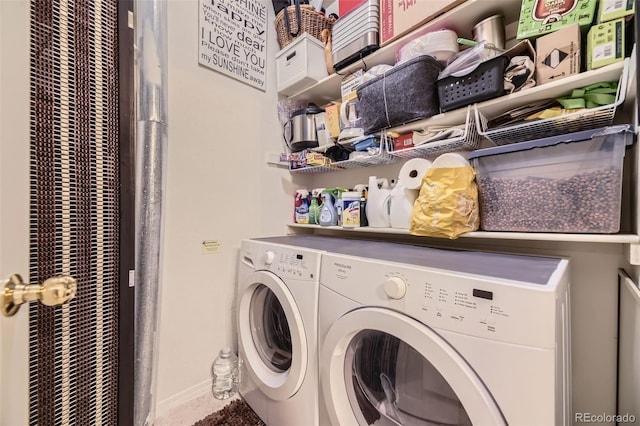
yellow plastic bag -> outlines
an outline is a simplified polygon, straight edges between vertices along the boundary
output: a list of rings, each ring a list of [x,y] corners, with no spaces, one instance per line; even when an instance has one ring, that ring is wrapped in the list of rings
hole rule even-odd
[[[475,182],[475,170],[470,167],[432,168],[428,169],[423,178],[419,195],[413,206],[411,222],[409,233],[413,235],[455,239],[461,234],[477,230],[479,226],[479,211],[477,186]]]

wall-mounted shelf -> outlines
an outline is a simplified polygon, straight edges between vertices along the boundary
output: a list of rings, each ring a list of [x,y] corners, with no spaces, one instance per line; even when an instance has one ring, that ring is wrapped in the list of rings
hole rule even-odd
[[[474,106],[484,117],[491,118],[520,106],[529,104],[546,99],[552,99],[561,97],[569,93],[574,89],[600,82],[613,81],[620,81],[625,69],[631,67],[634,57],[624,61],[615,63],[598,69],[588,71],[518,92],[475,104]],[[402,134],[415,130],[424,129],[430,126],[436,126],[459,125],[465,123],[467,112],[467,106],[449,112],[437,114],[431,117],[391,128],[386,130]],[[324,80],[302,93],[302,99],[312,99],[318,102],[318,93],[331,93],[328,95],[319,97],[324,101],[339,99],[339,79],[330,84],[323,84]],[[335,89],[335,93],[330,92]]]
[[[290,170],[291,173],[296,174],[312,174],[338,171],[358,168],[380,166],[393,163],[398,159],[392,155],[389,149],[388,142],[383,142],[375,155],[365,155],[342,161],[332,162],[326,165],[310,166]]]
[[[608,81],[620,81],[621,88],[616,107],[624,100],[624,87],[627,81],[624,77],[634,65],[634,58],[629,58],[622,62],[618,62],[602,68],[585,72],[523,91],[473,105],[474,111],[467,107],[445,113],[438,114],[432,117],[392,128],[387,130],[403,134],[416,130],[425,129],[431,126],[441,126],[466,124],[464,136],[458,141],[444,141],[438,142],[445,145],[460,141],[458,149],[464,150],[477,148],[479,125],[476,121],[477,117],[491,117],[517,107],[545,99],[561,97],[575,89],[599,82]],[[393,163],[393,157],[411,158],[418,157],[428,158],[431,154],[438,154],[445,151],[426,145],[389,153],[385,152],[367,159],[334,163],[327,166],[317,166],[291,170],[292,173],[310,174],[331,172],[360,167],[367,167]],[[474,128],[468,129],[470,122]]]
[[[475,120],[475,115],[470,106],[467,109],[466,119],[464,121],[463,133],[459,136],[437,141],[425,143],[404,149],[395,150],[390,153],[394,156],[407,159],[412,158],[426,158],[432,160],[441,154],[454,151],[468,151],[478,149],[480,145],[480,137],[478,133],[478,127]]]
[[[633,234],[572,234],[550,233],[531,233],[509,232],[493,232],[477,231],[461,235],[460,238],[494,239],[507,240],[551,241],[562,242],[580,242],[593,243],[636,244],[640,243],[640,236]],[[288,224],[290,228],[309,230],[313,232],[317,230],[339,231],[344,233],[381,234],[410,235],[407,229],[361,227],[362,228],[344,228],[340,226],[328,226],[297,224]],[[429,238],[427,237],[416,237],[417,238]]]
[[[396,61],[396,54],[402,46],[412,39],[425,33],[444,29],[454,30],[462,38],[473,39],[471,32],[473,24],[489,16],[496,14],[503,14],[506,23],[514,22],[518,19],[520,11],[521,1],[517,0],[503,0],[499,1],[481,0],[467,0],[467,1],[434,19],[399,39],[381,48],[357,62],[341,70],[339,75],[335,73],[325,78],[314,85],[302,91],[291,96],[302,101],[320,103],[340,99],[340,82],[343,76],[361,68],[370,68],[376,65],[385,64],[393,65]],[[460,122],[464,121],[464,112]]]
[[[289,164],[288,163],[272,161],[267,161],[267,165],[268,165],[279,168],[283,168],[287,169],[289,168]]]
[[[561,97],[569,93],[574,89],[600,82],[611,81],[620,81],[625,67],[630,67],[631,60],[619,62],[594,70],[588,71],[518,92],[475,104],[474,108],[486,117],[491,118],[520,106],[529,104],[546,99],[553,99]],[[452,125],[465,123],[466,107],[435,115],[426,119],[387,129],[401,134],[431,126]]]
[[[382,47],[358,62],[340,71],[341,75],[332,74],[312,86],[289,97],[297,101],[314,102],[319,104],[340,99],[340,82],[344,75],[364,67],[369,68],[381,64],[394,64],[397,53],[404,44],[422,34],[444,28],[453,29],[461,37],[472,38],[470,33],[473,23],[493,14],[502,13],[507,24],[517,24],[521,2],[514,0],[495,2],[484,0],[469,0],[392,43]],[[635,53],[631,53],[631,58],[597,69],[584,72],[517,92],[472,105],[474,119],[490,119],[521,106],[548,99],[555,99],[569,94],[572,90],[596,83],[616,81],[623,83],[628,79],[634,85],[636,72]],[[568,242],[625,244],[640,253],[640,235],[627,233],[611,234],[571,234],[547,233],[491,232],[479,231],[464,234],[461,239]],[[468,106],[385,130],[403,134],[436,126],[462,125],[467,121]],[[317,225],[289,224],[292,232],[313,233],[377,234],[380,239],[385,235],[402,237],[421,238],[409,234],[408,230],[388,228],[360,228],[324,227]],[[490,143],[491,129],[487,129],[486,122],[476,121],[476,132],[483,143]],[[426,157],[423,148],[390,153],[395,157],[406,158]],[[625,110],[623,103],[627,87],[622,87],[612,111],[615,115],[615,107]],[[633,164],[633,185],[637,185],[637,164]],[[637,216],[637,202],[633,201],[633,214]],[[309,171],[299,171],[299,173],[321,172],[334,170]],[[628,96],[629,100],[636,102],[634,90],[632,96]],[[465,145],[460,149],[469,149]]]

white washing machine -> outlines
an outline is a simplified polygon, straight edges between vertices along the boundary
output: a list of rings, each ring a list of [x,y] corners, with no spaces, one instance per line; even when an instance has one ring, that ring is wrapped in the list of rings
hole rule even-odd
[[[270,426],[313,426],[319,424],[318,404],[319,394],[317,355],[317,328],[320,261],[323,253],[339,244],[340,239],[334,238],[306,236],[292,236],[242,240],[239,256],[237,299],[238,356],[242,359],[240,393],[250,406]]]
[[[348,248],[324,255],[321,270],[319,321],[321,402],[319,422],[323,425],[505,425],[571,425],[570,353],[568,259],[561,259],[432,249],[401,244],[362,242],[357,250]]]

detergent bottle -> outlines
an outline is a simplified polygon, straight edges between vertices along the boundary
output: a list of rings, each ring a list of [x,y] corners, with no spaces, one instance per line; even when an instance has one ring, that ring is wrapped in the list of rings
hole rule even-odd
[[[367,227],[368,225],[368,219],[366,214],[367,196],[367,191],[365,190],[361,192],[360,205],[360,226],[363,227]]]
[[[369,227],[383,228],[387,228],[391,227],[389,213],[389,201],[391,189],[390,189],[388,181],[386,178],[378,178],[375,176],[369,176],[368,197],[366,203],[366,212],[368,224]]]
[[[329,189],[325,189],[322,194],[323,200],[322,205],[320,209],[319,220],[319,224],[322,226],[333,226],[337,225],[338,221],[338,217],[333,198]]]
[[[302,189],[296,191],[295,201],[294,218],[294,222],[300,224],[309,224],[309,191]]]
[[[389,211],[390,225],[392,228],[405,229],[409,229],[411,221],[412,211],[415,200],[416,201],[419,191],[407,188],[402,182],[398,182],[393,188],[390,193],[389,204]]]
[[[353,190],[360,194],[360,227],[364,227],[368,226],[368,222],[366,213],[367,197],[367,185],[363,184],[355,185]]]
[[[309,224],[319,224],[319,218],[320,210],[322,202],[321,195],[323,188],[317,188],[312,190],[312,195],[309,208]]]

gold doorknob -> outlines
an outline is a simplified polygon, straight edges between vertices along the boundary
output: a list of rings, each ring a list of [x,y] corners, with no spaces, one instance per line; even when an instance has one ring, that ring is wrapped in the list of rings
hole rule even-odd
[[[12,316],[18,311],[20,306],[24,303],[35,300],[39,300],[42,304],[49,306],[55,306],[63,304],[69,301],[76,295],[77,289],[77,283],[75,279],[69,276],[59,276],[50,278],[41,284],[25,284],[19,274],[12,274],[3,282],[2,303],[2,314],[5,316]]]

